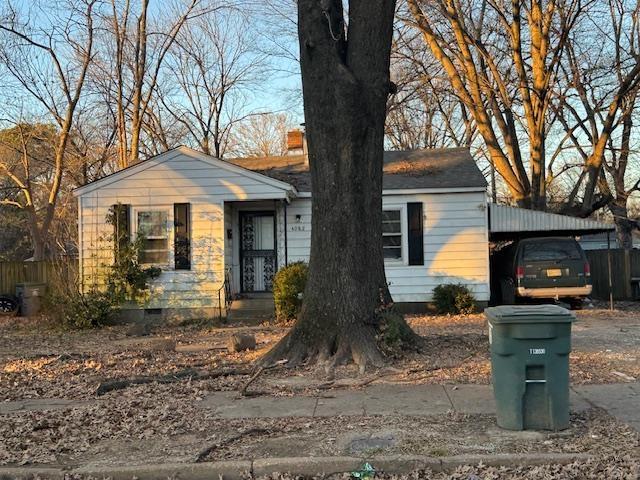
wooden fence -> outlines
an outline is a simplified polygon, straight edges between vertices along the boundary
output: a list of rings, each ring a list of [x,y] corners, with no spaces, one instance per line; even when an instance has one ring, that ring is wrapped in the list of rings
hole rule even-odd
[[[0,262],[0,294],[15,294],[16,284],[26,282],[32,282],[43,283],[48,285],[57,280],[67,283],[75,281],[77,268],[77,260],[71,258],[62,260],[50,261],[24,262]]]
[[[637,296],[638,288],[638,282],[640,282],[640,250],[631,250],[613,249],[610,251],[611,265],[611,291],[615,300],[633,300]],[[591,267],[591,277],[593,285],[593,291],[592,296],[595,298],[609,300],[609,285],[608,250],[603,249],[601,250],[589,250],[585,251]]]

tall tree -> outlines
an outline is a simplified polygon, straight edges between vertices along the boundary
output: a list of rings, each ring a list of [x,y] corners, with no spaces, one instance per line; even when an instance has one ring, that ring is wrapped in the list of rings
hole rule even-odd
[[[312,186],[312,227],[309,272],[301,312],[295,326],[264,358],[263,363],[286,358],[292,366],[305,360],[341,362],[352,358],[363,370],[367,364],[379,364],[383,359],[376,341],[376,326],[380,320],[379,312],[388,297],[384,268],[382,241],[382,179],[384,128],[387,98],[392,89],[389,71],[395,0],[349,0],[348,5],[348,25],[345,19],[342,0],[299,0],[298,5],[298,28],[305,116]]]
[[[150,0],[140,0],[137,7],[129,0],[111,0],[111,13],[104,16],[105,32],[108,39],[105,43],[97,74],[112,80],[102,84],[110,90],[106,96],[115,106],[118,153],[118,164],[121,169],[138,161],[140,156],[141,137],[144,130],[144,124],[155,94],[163,65],[181,30],[191,18],[206,13],[201,9],[196,9],[200,0],[190,0],[178,11],[170,7],[162,11],[159,21],[152,24],[150,16]]]
[[[444,68],[455,91],[474,117],[479,132],[485,143],[493,164],[506,183],[515,201],[520,205],[538,209],[545,209],[545,188],[546,134],[549,127],[548,111],[553,92],[553,86],[570,31],[583,10],[582,0],[542,0],[522,1],[482,0],[467,2],[456,0],[407,0],[413,21],[422,34],[426,44]],[[527,138],[526,149],[521,146],[523,138]]]
[[[159,86],[158,97],[168,117],[182,127],[190,143],[205,153],[220,158],[225,154],[233,127],[251,113],[246,107],[249,89],[257,87],[264,69],[264,54],[258,52],[255,36],[251,34],[249,17],[237,8],[226,11],[218,11],[198,17],[184,27],[178,36],[176,43],[169,53],[166,62],[165,81]]]
[[[387,142],[395,149],[402,150],[424,148],[437,148],[470,146],[477,136],[475,124],[465,105],[455,93],[441,65],[424,45],[416,30],[402,22],[396,22],[396,29],[391,58],[391,77],[397,88],[397,93],[389,98],[386,128]]]
[[[562,66],[563,85],[554,108],[563,128],[564,140],[583,162],[579,176],[574,180],[564,208],[564,212],[586,217],[597,209],[607,206],[613,215],[617,226],[620,243],[631,249],[631,231],[635,223],[627,218],[627,204],[629,196],[640,187],[640,182],[628,178],[628,169],[631,156],[631,139],[634,128],[634,113],[639,105],[640,89],[640,2],[636,0],[607,0],[598,5],[605,8],[595,10],[584,18],[583,25],[572,34]]]
[[[33,160],[40,161],[29,151],[33,129],[25,128],[21,118],[17,122],[17,155],[21,161],[9,164],[7,157],[0,159],[0,170],[12,180],[21,193],[20,199],[13,202],[26,210],[35,260],[44,259],[51,226],[54,218],[65,171],[65,163],[78,105],[82,97],[89,66],[92,60],[94,44],[94,7],[97,0],[84,0],[76,2],[62,2],[53,6],[43,3],[36,3],[31,11],[16,10],[10,4],[0,18],[0,30],[1,36],[0,62],[21,93],[20,97],[27,103],[37,105],[48,119],[55,125],[55,135],[52,141],[53,149],[52,168],[49,176],[44,182],[46,193],[38,204],[38,197],[34,196]]]

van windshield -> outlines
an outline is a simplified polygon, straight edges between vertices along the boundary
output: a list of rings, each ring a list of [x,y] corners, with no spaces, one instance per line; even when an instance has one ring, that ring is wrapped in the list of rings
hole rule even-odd
[[[575,242],[570,241],[552,240],[554,241],[531,242],[525,244],[523,254],[523,261],[564,260],[566,259],[577,260],[581,259],[581,254],[579,248]]]

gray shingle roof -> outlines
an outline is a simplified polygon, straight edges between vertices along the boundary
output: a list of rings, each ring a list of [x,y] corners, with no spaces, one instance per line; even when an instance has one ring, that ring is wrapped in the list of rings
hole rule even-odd
[[[385,190],[436,188],[487,187],[486,181],[467,148],[451,148],[447,149],[432,149],[405,151],[388,151],[384,153],[384,169],[383,186]],[[305,155],[292,155],[290,156],[233,158],[225,161],[291,184],[300,192],[311,192],[311,179]]]

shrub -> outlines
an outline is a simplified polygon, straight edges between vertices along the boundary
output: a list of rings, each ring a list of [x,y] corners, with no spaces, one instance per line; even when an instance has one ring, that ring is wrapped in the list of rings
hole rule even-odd
[[[273,288],[276,318],[281,321],[291,320],[296,318],[300,310],[302,303],[302,296],[306,284],[308,271],[308,265],[304,262],[295,262],[279,270],[276,274],[273,281]]]
[[[93,328],[102,326],[109,323],[113,318],[117,310],[118,305],[111,294],[107,292],[101,292],[96,290],[85,293],[65,294],[49,294],[46,298],[46,308],[48,313],[51,318],[65,328]]]
[[[144,236],[140,235],[132,241],[121,238],[116,240],[115,235],[111,239],[116,243],[114,263],[110,265],[101,265],[103,285],[96,283],[88,286],[88,292],[81,292],[77,277],[71,281],[70,277],[57,279],[50,284],[45,302],[47,311],[50,317],[62,326],[68,328],[91,328],[103,326],[111,321],[120,307],[127,302],[143,303],[149,296],[149,281],[161,275],[161,269],[157,267],[145,267],[139,263],[140,252],[144,242]],[[113,207],[106,216],[106,222],[111,225],[117,220]]]
[[[475,312],[475,298],[469,289],[465,285],[459,284],[440,284],[434,290],[434,301],[437,312],[443,314],[468,314]]]

